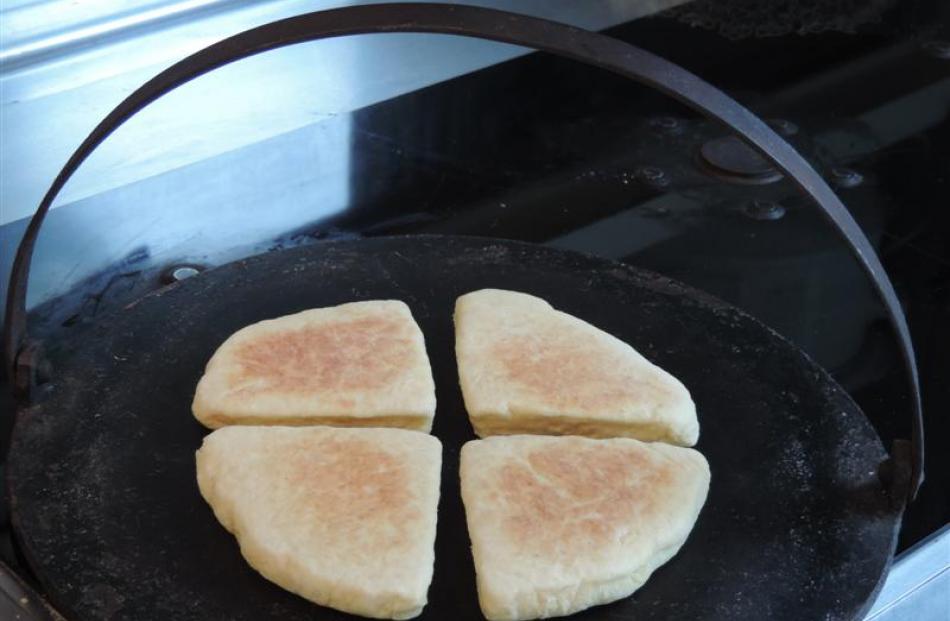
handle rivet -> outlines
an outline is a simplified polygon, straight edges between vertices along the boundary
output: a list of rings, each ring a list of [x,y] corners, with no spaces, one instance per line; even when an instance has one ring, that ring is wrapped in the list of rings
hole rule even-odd
[[[757,151],[739,139],[733,136],[726,136],[707,141],[699,149],[699,165],[706,172],[723,181],[736,184],[749,185],[765,185],[782,179],[782,173]]]
[[[841,167],[831,168],[830,175],[833,184],[840,188],[852,188],[861,184],[864,180],[864,176],[852,169]]]

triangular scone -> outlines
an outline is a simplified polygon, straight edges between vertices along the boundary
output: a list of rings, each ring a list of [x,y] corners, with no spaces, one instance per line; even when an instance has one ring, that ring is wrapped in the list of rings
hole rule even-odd
[[[695,407],[686,388],[673,376],[646,360],[632,346],[573,316],[556,310],[542,299],[520,292],[486,289],[460,296],[455,306],[456,352],[461,386],[466,407],[477,435],[482,437],[501,434],[533,433],[555,435],[582,435],[590,437],[632,437],[646,441],[659,440],[685,446],[696,444],[699,431]]]
[[[418,615],[427,601],[427,591],[432,578],[441,464],[441,444],[433,435],[398,429],[367,429],[231,426],[208,435],[196,456],[199,489],[222,525],[235,535],[247,562],[269,580],[316,603],[347,612],[375,618],[408,619]]]
[[[501,436],[468,442],[461,451],[461,487],[477,576],[479,599],[484,616],[493,621],[529,619],[565,615],[628,596],[647,581],[653,571],[674,556],[687,538],[704,503],[710,479],[708,464],[700,453],[691,449],[624,438],[600,440],[579,437]]]
[[[197,387],[192,409],[196,419],[209,428],[238,424],[261,425],[320,425],[377,427],[399,427],[429,432],[436,406],[433,380],[422,333],[407,307],[402,301],[387,300],[350,303],[328,308],[315,309],[260,322],[241,329],[226,340],[212,356]]]

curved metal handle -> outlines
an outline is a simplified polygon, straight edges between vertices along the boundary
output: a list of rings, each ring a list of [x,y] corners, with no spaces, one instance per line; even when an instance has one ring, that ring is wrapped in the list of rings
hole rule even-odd
[[[223,40],[197,52],[158,74],[130,95],[102,120],[71,156],[43,198],[20,243],[11,274],[4,331],[5,363],[12,379],[26,339],[26,292],[31,258],[40,227],[56,195],[79,166],[102,141],[140,109],[180,85],[211,70],[252,55],[301,42],[347,35],[391,32],[451,34],[503,42],[545,51],[608,70],[655,88],[724,125],[781,170],[818,204],[822,211],[855,255],[879,294],[897,334],[912,393],[913,417],[911,470],[907,500],[913,499],[923,478],[923,424],[918,372],[907,323],[892,285],[871,244],[834,192],[802,156],[752,113],[719,90],[671,62],[619,40],[557,22],[490,9],[458,5],[401,3],[358,6],[305,14],[263,25]]]

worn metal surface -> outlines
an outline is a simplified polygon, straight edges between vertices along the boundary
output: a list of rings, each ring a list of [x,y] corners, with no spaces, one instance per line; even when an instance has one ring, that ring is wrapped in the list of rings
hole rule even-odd
[[[65,621],[51,606],[4,563],[0,561],[0,619],[7,621]]]
[[[437,386],[438,409],[433,432],[445,445],[434,580],[423,619],[481,619],[458,485],[458,457],[461,444],[474,438],[460,394],[455,364],[452,310],[457,295],[486,286],[529,291],[619,337],[685,381],[698,405],[702,431],[698,447],[710,461],[713,477],[709,499],[687,544],[635,597],[578,615],[577,619],[852,619],[861,617],[889,564],[903,505],[893,502],[875,473],[887,455],[864,415],[828,375],[793,346],[743,312],[666,279],[613,262],[526,244],[472,238],[419,236],[325,243],[258,256],[197,275],[109,316],[72,341],[60,341],[51,355],[57,372],[40,403],[20,413],[9,461],[13,519],[23,551],[57,605],[72,619],[343,619],[351,617],[312,605],[266,582],[242,561],[235,541],[217,522],[197,491],[193,456],[206,432],[189,413],[193,389],[209,356],[229,334],[249,323],[302,309],[362,299],[395,298],[407,301],[424,332]]]
[[[866,617],[866,621],[946,621],[950,616],[950,523],[896,558],[877,600]]]
[[[353,34],[379,32],[438,32],[519,44],[550,52],[594,65],[652,86],[722,123],[776,166],[812,198],[847,243],[879,293],[898,336],[912,394],[912,428],[910,464],[899,464],[892,472],[910,472],[908,481],[895,481],[893,489],[910,502],[923,479],[923,424],[918,372],[906,319],[891,283],[870,242],[830,187],[789,144],[764,122],[723,93],[678,66],[621,41],[569,26],[526,16],[467,6],[411,4],[387,4],[349,8],[306,14],[255,28],[205,48],[166,70],[132,93],[92,131],[57,175],[29,225],[14,262],[8,294],[4,332],[6,365],[12,375],[20,349],[26,337],[26,290],[32,251],[44,217],[64,184],[101,142],[133,115],[159,97],[202,74],[245,57],[300,42]]]

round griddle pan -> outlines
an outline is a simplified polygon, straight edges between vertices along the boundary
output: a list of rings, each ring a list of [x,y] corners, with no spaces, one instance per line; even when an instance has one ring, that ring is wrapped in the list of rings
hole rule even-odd
[[[457,295],[491,286],[530,292],[624,340],[687,384],[698,407],[702,435],[698,448],[709,460],[713,476],[708,502],[684,549],[632,598],[578,616],[589,619],[849,619],[861,608],[891,557],[898,514],[876,473],[887,454],[865,416],[830,378],[796,348],[744,313],[662,278],[607,261],[526,244],[456,237],[406,237],[330,243],[263,255],[210,271],[150,296],[100,323],[78,343],[64,343],[53,365],[62,369],[42,404],[21,413],[9,463],[16,528],[26,556],[69,619],[289,619],[343,619],[349,616],[311,604],[261,579],[241,558],[235,539],[220,526],[196,489],[194,453],[207,431],[190,414],[191,397],[207,360],[228,335],[253,322],[305,309],[367,299],[404,299],[425,335],[437,387],[438,408],[433,433],[445,444],[434,581],[423,619],[479,619],[473,568],[458,481],[459,447],[474,436],[462,402],[454,356],[453,307]]]
[[[892,556],[903,507],[919,485],[922,432],[913,351],[894,291],[868,242],[834,194],[806,162],[757,118],[714,88],[662,59],[607,37],[542,20],[471,7],[427,5],[375,5],[310,14],[263,26],[209,47],[160,74],[131,95],[92,132],[53,183],[20,245],[11,281],[4,335],[8,367],[21,399],[8,460],[9,491],[15,531],[23,553],[54,604],[71,619],[344,619],[350,616],[313,605],[267,582],[245,564],[234,542],[201,499],[195,483],[194,453],[206,431],[189,414],[194,386],[212,352],[231,333],[249,323],[305,309],[363,299],[396,298],[407,301],[425,334],[437,385],[438,409],[434,429],[445,448],[434,580],[423,619],[480,619],[457,479],[458,449],[473,436],[459,393],[453,353],[452,308],[457,295],[486,286],[531,292],[623,339],[685,382],[698,406],[702,432],[699,447],[711,464],[713,479],[708,502],[684,549],[632,597],[576,616],[589,619],[849,619],[859,617],[870,604]],[[30,257],[42,220],[64,182],[104,138],[136,111],[183,82],[230,61],[290,43],[345,34],[394,31],[452,33],[523,44],[569,56],[654,85],[726,124],[798,182],[818,203],[870,274],[895,324],[916,398],[912,451],[901,445],[890,458],[867,420],[845,393],[799,350],[749,316],[699,292],[621,264],[521,243],[458,237],[406,237],[327,243],[254,257],[213,270],[156,293],[101,320],[86,332],[43,348],[26,337],[25,293]],[[50,361],[55,372],[44,386],[35,386],[36,371]]]

